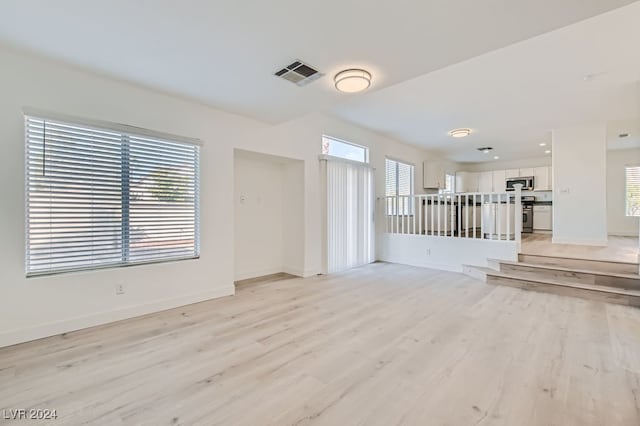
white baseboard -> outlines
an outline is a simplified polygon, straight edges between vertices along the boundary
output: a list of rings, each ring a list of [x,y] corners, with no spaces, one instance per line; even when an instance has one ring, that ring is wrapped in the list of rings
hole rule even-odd
[[[284,267],[282,271],[282,272],[298,277],[304,277],[304,271],[299,269],[295,268]]]
[[[568,244],[577,245],[600,246],[608,246],[608,239],[596,239],[592,240],[588,239],[583,239],[585,240],[578,239],[562,238],[552,237],[552,243],[557,244]]]
[[[610,235],[608,236],[623,237],[638,237],[638,232],[613,232],[608,234]]]
[[[191,304],[221,297],[234,295],[236,288],[232,285],[229,287],[225,287],[208,292],[193,294],[174,298],[157,300],[152,302],[128,307],[112,311],[96,313],[88,316],[78,317],[0,333],[0,347],[3,347],[78,330],[161,311]]]
[[[286,272],[283,267],[277,267],[273,268],[268,268],[241,272],[236,274],[233,281],[241,281],[254,278],[267,276],[279,273]]]

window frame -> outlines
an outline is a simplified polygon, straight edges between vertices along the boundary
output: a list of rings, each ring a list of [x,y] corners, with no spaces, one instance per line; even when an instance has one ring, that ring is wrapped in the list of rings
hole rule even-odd
[[[387,178],[388,174],[387,167],[388,161],[394,162],[396,164],[395,181],[395,186],[396,198],[395,205],[388,205],[386,211],[387,215],[410,217],[415,216],[415,199],[413,198],[415,194],[415,165],[412,163],[388,156],[385,156],[385,197],[393,196],[387,194]],[[400,176],[399,172],[401,164],[410,167],[410,191],[409,198],[410,202],[407,211],[404,211],[404,205],[402,214],[400,213],[399,196],[408,196],[406,195],[399,195]]]
[[[370,158],[369,147],[362,145],[331,136],[323,134],[321,140],[321,154],[329,157],[341,159],[363,164],[369,164]],[[362,149],[364,153],[364,161],[356,160],[349,158],[338,156],[333,155],[326,153],[325,155],[323,147],[325,139],[347,145]]]
[[[630,210],[629,201],[630,203],[629,194],[629,169],[636,169],[637,175],[640,176],[640,165],[626,165],[625,168],[624,181],[625,179],[625,191],[624,195],[625,205],[625,217],[640,217],[640,211],[636,214],[629,214]],[[638,191],[638,198],[640,198],[640,191]]]
[[[445,188],[443,189],[439,189],[438,191],[440,195],[447,195],[456,193],[455,188],[455,174],[445,173]],[[451,184],[449,189],[446,188],[446,186],[449,181]]]
[[[200,149],[203,145],[201,140],[122,124],[98,120],[86,119],[29,108],[24,108],[23,113],[24,120],[25,154],[24,187],[25,247],[25,276],[29,278],[34,277],[126,267],[150,264],[200,259]],[[108,262],[82,266],[53,269],[31,270],[29,261],[31,253],[30,244],[30,209],[29,168],[30,164],[28,119],[54,122],[59,125],[66,125],[84,128],[89,131],[101,131],[119,133],[122,139],[121,146],[130,155],[128,150],[130,138],[149,138],[172,144],[179,144],[195,147],[193,171],[194,198],[193,202],[194,214],[193,255],[137,260],[123,260],[119,262]],[[125,248],[125,243],[130,244],[129,236],[131,232],[130,222],[131,216],[125,217],[125,211],[129,206],[121,205],[121,220],[123,232],[121,239],[122,256],[130,252],[130,245]],[[126,183],[123,174],[120,187],[131,187],[131,176],[127,176]]]

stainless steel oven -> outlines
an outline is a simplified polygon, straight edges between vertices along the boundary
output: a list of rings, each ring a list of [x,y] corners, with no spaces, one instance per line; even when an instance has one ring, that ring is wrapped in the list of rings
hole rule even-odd
[[[514,185],[518,184],[522,184],[522,190],[534,190],[534,177],[519,177],[515,178],[506,178],[506,191],[515,191]]]

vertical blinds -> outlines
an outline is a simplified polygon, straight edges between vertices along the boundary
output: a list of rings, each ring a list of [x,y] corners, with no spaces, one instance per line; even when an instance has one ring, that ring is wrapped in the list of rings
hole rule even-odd
[[[626,167],[626,216],[640,216],[640,165],[635,167]]]
[[[414,172],[414,166],[409,164],[393,160],[387,158],[385,163],[386,173],[386,196],[409,196],[413,195],[414,184],[413,180]],[[413,214],[413,199],[408,199],[400,200],[396,199],[395,202],[387,201],[387,215],[393,215],[397,214],[404,215],[408,215]]]
[[[199,146],[128,134],[118,131],[34,117],[26,117],[26,208],[27,220],[26,269],[28,275],[133,264],[145,262],[197,257],[199,253],[198,205]]]
[[[374,228],[373,224],[374,204],[373,170],[367,166],[329,160],[327,164],[327,245],[328,249],[327,268],[329,273],[335,272],[370,263],[374,261]]]

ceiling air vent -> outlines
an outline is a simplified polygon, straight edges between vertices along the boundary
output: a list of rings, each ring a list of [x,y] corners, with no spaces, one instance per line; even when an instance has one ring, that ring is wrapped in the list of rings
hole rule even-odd
[[[291,82],[299,86],[304,86],[318,79],[324,75],[309,65],[297,59],[296,61],[284,68],[276,72],[275,75]]]

